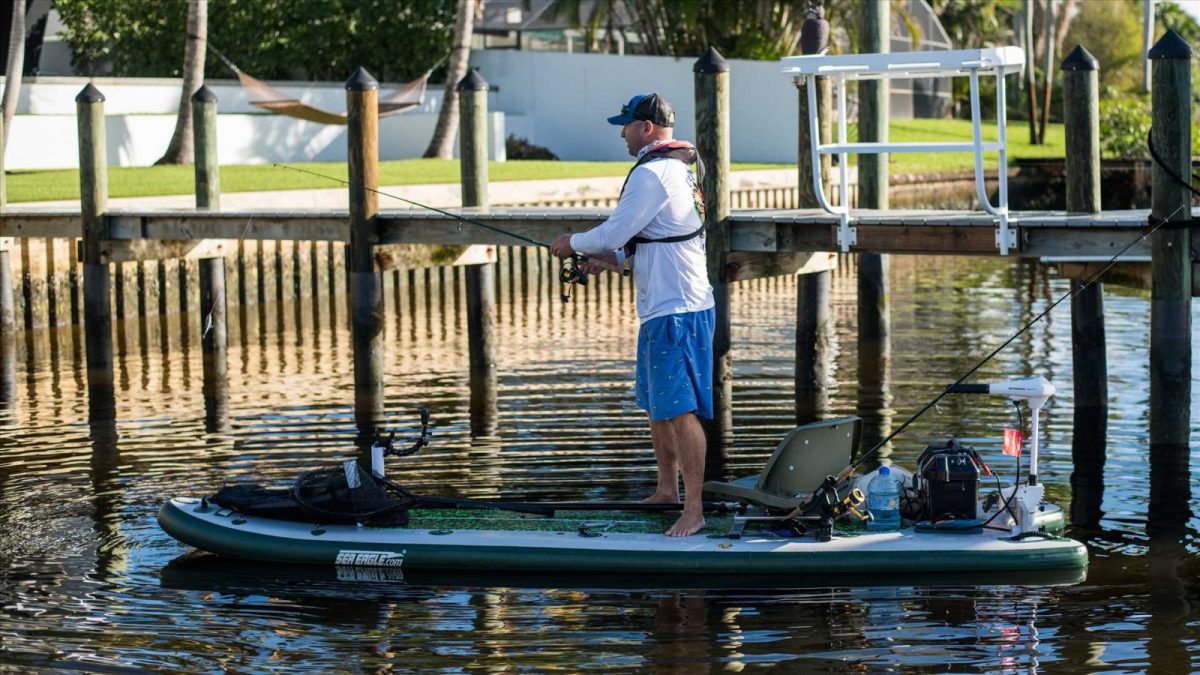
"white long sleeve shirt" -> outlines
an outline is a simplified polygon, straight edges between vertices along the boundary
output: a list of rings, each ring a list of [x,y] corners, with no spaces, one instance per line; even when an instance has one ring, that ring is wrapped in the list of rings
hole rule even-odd
[[[636,235],[652,239],[690,234],[703,225],[697,209],[695,186],[696,178],[688,165],[679,160],[663,158],[649,161],[633,170],[617,205],[609,219],[589,231],[572,235],[571,248],[586,255],[601,255],[618,250]],[[705,237],[701,235],[682,242],[639,244],[631,260],[637,292],[636,309],[641,323],[665,315],[705,310],[715,305],[707,273]],[[638,157],[653,148],[653,144],[642,149]]]

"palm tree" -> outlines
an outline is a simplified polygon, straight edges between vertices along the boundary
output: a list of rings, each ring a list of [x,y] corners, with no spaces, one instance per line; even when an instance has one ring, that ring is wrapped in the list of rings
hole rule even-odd
[[[11,122],[17,105],[22,78],[24,62],[26,14],[26,4],[24,0],[14,0],[12,20],[10,31],[5,87],[3,98],[0,102],[3,118],[3,134],[0,138],[4,139],[5,144],[10,135]]]
[[[442,103],[432,139],[423,156],[427,158],[451,159],[458,126],[459,102],[457,85],[467,72],[476,11],[482,10],[482,0],[458,0],[456,20],[453,31],[451,52],[448,60],[445,89]]]
[[[189,0],[183,72],[183,84],[175,129],[165,154],[155,162],[156,165],[171,164],[188,164],[194,162],[192,123],[191,95],[203,84],[207,39],[207,0]]]

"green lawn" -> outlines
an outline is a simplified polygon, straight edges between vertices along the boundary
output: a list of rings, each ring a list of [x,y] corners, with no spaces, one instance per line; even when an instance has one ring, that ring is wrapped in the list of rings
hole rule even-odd
[[[972,139],[972,126],[969,120],[899,120],[891,123],[889,140],[896,142],[968,141]],[[1061,124],[1049,124],[1046,131],[1047,141],[1046,145],[1036,146],[1029,144],[1028,122],[1010,122],[1007,127],[1007,145],[1009,160],[1055,157],[1065,157],[1064,131]],[[894,173],[917,173],[940,172],[973,169],[973,155],[969,153],[901,153],[889,155],[889,168]],[[997,124],[983,124],[981,130],[984,140],[997,140]],[[996,169],[997,152],[985,153],[985,168]]]
[[[194,188],[193,166],[178,166],[109,168],[109,195],[119,197],[191,194]],[[504,181],[623,176],[629,167],[629,162],[512,161],[490,164],[489,171],[491,182]],[[223,192],[263,191],[339,187],[334,181],[269,165],[234,165],[221,167],[221,188]],[[78,172],[73,170],[13,171],[7,174],[9,203],[79,199]],[[457,161],[415,159],[381,162],[379,182],[382,186],[459,182],[459,165]],[[923,141],[969,139],[971,134],[970,122],[958,120],[906,120],[891,123],[891,139],[895,141]],[[893,154],[889,160],[893,172],[912,173],[963,170],[973,167],[970,154]],[[1049,145],[1037,147],[1029,145],[1027,129],[1022,122],[1009,125],[1010,158],[1051,157],[1063,155],[1063,134],[1061,125],[1052,125],[1048,131]],[[347,177],[345,163],[306,163],[297,165],[307,170],[343,179]],[[784,165],[757,164],[734,164],[733,170],[779,168]],[[986,138],[995,139],[995,124],[984,129]]]

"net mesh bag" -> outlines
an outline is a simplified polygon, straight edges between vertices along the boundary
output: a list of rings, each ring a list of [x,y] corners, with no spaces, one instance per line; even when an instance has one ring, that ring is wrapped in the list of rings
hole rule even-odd
[[[402,526],[408,523],[408,511],[416,502],[416,498],[401,486],[362,468],[357,461],[349,460],[342,464],[309,472],[298,479],[292,489],[292,497],[312,522],[327,523],[359,523],[382,526]]]

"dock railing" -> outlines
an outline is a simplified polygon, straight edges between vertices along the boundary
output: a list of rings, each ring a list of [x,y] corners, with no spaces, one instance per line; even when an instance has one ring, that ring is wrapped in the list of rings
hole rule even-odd
[[[843,200],[835,205],[826,199],[819,172],[813,172],[814,190],[822,208],[839,218],[838,243],[842,252],[849,252],[857,243],[849,202],[843,197],[848,194],[848,154],[861,154],[951,152],[973,152],[977,195],[982,209],[998,218],[996,245],[1002,256],[1016,246],[1015,233],[1009,227],[1007,176],[1004,170],[1007,163],[1005,96],[1005,75],[1022,73],[1024,66],[1024,54],[1018,47],[992,48],[949,51],[923,51],[896,53],[821,54],[786,57],[781,60],[781,71],[786,76],[809,82],[818,77],[828,77],[836,86],[837,144],[819,143],[819,111],[816,86],[807,87],[809,138],[818,139],[811,144],[811,163],[818,166],[822,154],[837,155],[839,159],[839,184]],[[847,81],[901,78],[938,78],[964,76],[970,77],[970,97],[973,137],[972,142],[848,142]],[[996,83],[998,141],[984,142],[981,134],[979,75],[994,75]],[[983,152],[999,151],[999,192],[996,206],[991,204],[984,181]]]

